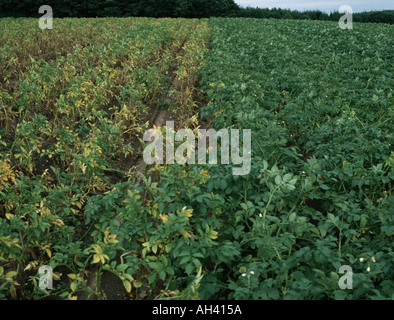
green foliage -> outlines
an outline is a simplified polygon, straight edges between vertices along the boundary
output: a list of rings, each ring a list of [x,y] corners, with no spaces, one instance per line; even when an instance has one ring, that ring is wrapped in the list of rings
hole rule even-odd
[[[394,173],[392,45],[393,35],[391,26],[362,24],[350,32],[340,30],[335,22],[210,18],[208,28],[206,20],[132,18],[133,19],[59,19],[60,29],[45,34],[33,27],[35,19],[1,19],[0,52],[5,59],[0,60],[0,299],[89,298],[106,299],[103,278],[110,273],[120,281],[120,292],[129,299],[393,299]],[[196,127],[195,84],[199,78],[209,104],[200,111],[211,119],[215,129],[228,128],[252,129],[252,160],[250,174],[234,177],[231,165],[180,165],[154,166],[146,172],[133,172],[134,161],[139,155],[134,143],[147,125],[142,121],[152,106],[173,109],[177,115]],[[54,289],[40,290],[37,269],[42,265],[50,265],[54,272]],[[342,264],[353,267],[353,290],[340,290],[338,269]],[[179,83],[169,106],[164,93],[175,60],[177,68],[174,72]]]
[[[392,113],[393,85],[390,68],[392,57],[390,51],[391,27],[362,25],[358,31],[343,33],[334,22],[319,23],[296,21],[210,19],[212,48],[202,73],[202,82],[211,102],[204,110],[203,116],[210,116],[216,128],[231,127],[252,129],[252,168],[249,176],[233,178],[225,168],[210,168],[210,190],[223,197],[228,219],[221,223],[218,240],[224,249],[230,244],[237,255],[228,260],[216,257],[215,262],[222,262],[201,283],[201,295],[205,298],[225,297],[236,299],[393,299],[393,253],[391,244],[393,239],[392,183],[393,121]],[[354,290],[341,290],[338,286],[338,270],[341,265],[351,265],[354,273]],[[220,285],[221,289],[209,290],[203,285]],[[373,38],[378,31],[385,37]],[[376,255],[382,258],[380,266]]]

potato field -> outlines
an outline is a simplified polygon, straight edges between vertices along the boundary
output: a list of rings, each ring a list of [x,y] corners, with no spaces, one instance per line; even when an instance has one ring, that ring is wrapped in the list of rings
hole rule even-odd
[[[341,30],[336,22],[237,18],[185,19],[184,18],[54,18],[53,29],[39,29],[37,18],[0,18],[0,299],[35,300],[47,299],[170,300],[349,300],[394,299],[394,26],[386,24],[355,23],[353,30]],[[149,144],[143,137],[149,128],[161,132],[167,145],[173,130],[187,129],[198,137],[198,130],[249,129],[251,133],[250,170],[245,175],[234,175],[235,163],[144,163],[144,149]],[[352,269],[352,287],[341,288],[342,266]],[[42,288],[42,265],[51,271],[51,288]],[[225,148],[223,139],[218,141],[218,160],[222,159]],[[247,141],[241,133],[239,142]],[[167,127],[172,120],[176,128]]]

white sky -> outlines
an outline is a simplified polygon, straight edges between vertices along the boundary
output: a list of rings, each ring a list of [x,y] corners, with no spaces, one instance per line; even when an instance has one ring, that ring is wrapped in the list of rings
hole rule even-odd
[[[241,6],[247,7],[246,6],[266,8],[272,8],[274,7],[301,11],[318,9],[325,12],[337,11],[341,5],[350,5],[355,13],[356,12],[378,10],[394,10],[394,0],[327,0],[318,1],[316,0],[275,0],[235,0],[235,2]]]

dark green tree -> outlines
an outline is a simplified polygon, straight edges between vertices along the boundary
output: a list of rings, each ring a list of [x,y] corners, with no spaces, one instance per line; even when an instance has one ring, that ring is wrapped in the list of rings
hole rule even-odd
[[[124,17],[131,16],[166,17],[203,18],[212,17],[239,17],[262,18],[292,19],[329,20],[334,21],[338,21],[341,15],[337,12],[327,14],[317,10],[302,12],[285,9],[252,8],[252,7],[241,8],[232,0],[55,0],[0,0],[0,17],[39,17],[38,8],[43,5],[50,5],[53,9],[54,17]],[[394,23],[394,10],[380,11],[354,13],[354,22]]]

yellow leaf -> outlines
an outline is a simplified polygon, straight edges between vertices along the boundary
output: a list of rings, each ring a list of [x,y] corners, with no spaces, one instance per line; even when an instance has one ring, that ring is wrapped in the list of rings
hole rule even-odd
[[[57,272],[54,272],[52,276],[53,276],[53,279],[57,281],[61,279],[61,273]]]
[[[73,293],[77,288],[77,283],[78,282],[74,281],[70,284],[70,288],[72,291]]]
[[[96,253],[93,257],[93,263],[98,263],[100,260],[100,258]]]
[[[169,216],[168,215],[164,215],[160,214],[159,216],[160,218],[164,223],[168,221],[169,220]]]
[[[125,279],[124,278],[123,283],[125,288],[128,293],[130,292],[132,287],[130,281],[129,281]]]
[[[39,263],[38,261],[31,261],[24,269],[24,271],[28,271],[29,270],[37,267]]]
[[[55,225],[60,227],[63,226],[64,226],[64,222],[60,219],[54,219],[50,221],[52,222],[51,223]]]
[[[105,238],[107,238],[109,235],[109,228],[107,228],[104,233]]]
[[[144,242],[142,245],[142,246],[150,248],[149,247],[149,242]]]
[[[218,232],[214,231],[215,230],[210,230],[209,237],[210,239],[214,240],[218,238]]]
[[[67,275],[67,276],[73,280],[77,279],[76,278],[76,275],[71,273]]]
[[[126,273],[125,274],[124,272],[123,277],[130,281],[134,281],[134,279],[130,274]]]
[[[185,237],[186,237],[190,238],[191,236],[189,232],[188,231],[184,231],[180,233]]]
[[[103,252],[101,247],[97,245],[93,246],[94,249],[98,255],[101,255]]]
[[[192,213],[194,209],[188,209],[190,210],[186,210],[187,216],[186,214],[186,218],[188,218],[192,217]]]
[[[5,215],[8,220],[9,220],[14,217],[14,215],[10,213],[6,213]]]
[[[41,211],[41,215],[49,215],[50,213],[50,209],[46,207],[42,207]]]
[[[140,288],[142,286],[142,282],[140,281],[135,280],[134,279],[133,284],[135,288]]]
[[[8,279],[12,278],[17,275],[17,272],[15,271],[9,271],[5,276],[6,279]]]

